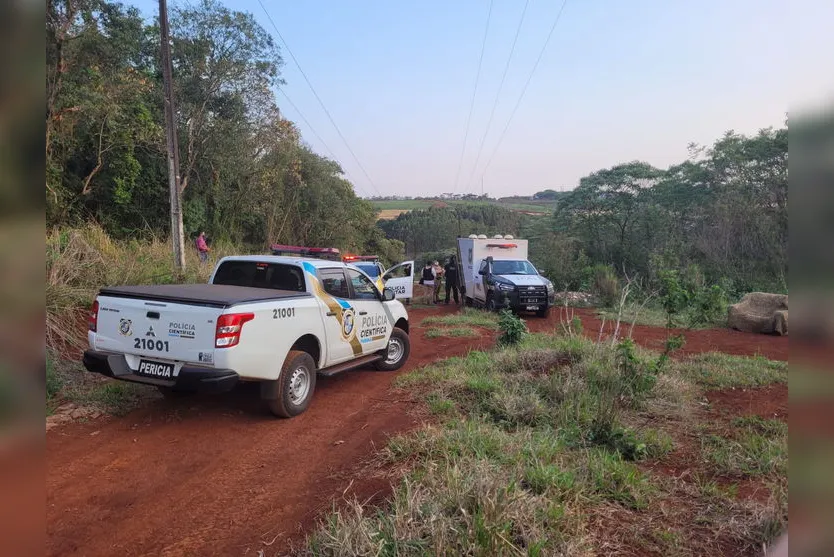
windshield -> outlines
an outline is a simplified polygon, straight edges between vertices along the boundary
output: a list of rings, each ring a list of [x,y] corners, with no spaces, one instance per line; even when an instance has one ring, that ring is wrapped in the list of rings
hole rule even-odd
[[[371,278],[374,279],[379,276],[379,270],[378,266],[374,263],[354,263],[355,266],[361,270]]]
[[[500,275],[534,275],[538,274],[535,268],[527,260],[519,260],[511,261],[504,260],[500,261],[493,261],[493,274]]]

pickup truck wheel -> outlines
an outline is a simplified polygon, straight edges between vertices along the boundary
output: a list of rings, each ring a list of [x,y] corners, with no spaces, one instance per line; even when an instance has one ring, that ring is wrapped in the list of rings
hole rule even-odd
[[[402,329],[395,327],[393,330],[386,349],[382,351],[383,359],[376,363],[376,369],[383,371],[393,371],[402,367],[408,359],[410,352],[410,340],[408,334]]]
[[[497,306],[494,298],[490,295],[487,298],[485,306],[487,310],[488,311],[493,312],[497,311]]]
[[[289,418],[303,413],[309,405],[315,389],[316,377],[315,363],[310,355],[301,351],[290,351],[283,365],[277,386],[277,397],[268,400],[269,407],[272,413],[279,417]]]
[[[548,307],[546,308],[540,309],[536,311],[536,315],[541,318],[545,318],[548,316],[550,308]]]

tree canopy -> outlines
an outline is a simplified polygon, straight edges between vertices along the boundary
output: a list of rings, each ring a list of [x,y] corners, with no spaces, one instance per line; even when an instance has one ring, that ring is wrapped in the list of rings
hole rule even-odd
[[[303,141],[295,124],[281,117],[274,91],[283,84],[281,75],[282,59],[278,46],[250,14],[229,9],[215,0],[174,6],[170,14],[174,84],[185,229],[190,236],[203,228],[211,238],[264,247],[273,242],[332,246],[359,251],[373,249],[391,260],[398,259],[403,244],[389,241],[375,225],[375,212],[370,203],[357,197],[338,164],[313,152]],[[73,225],[91,219],[99,222],[115,237],[166,234],[169,224],[158,22],[146,22],[135,8],[107,0],[48,0],[47,5],[47,142],[47,222],[49,226]]]

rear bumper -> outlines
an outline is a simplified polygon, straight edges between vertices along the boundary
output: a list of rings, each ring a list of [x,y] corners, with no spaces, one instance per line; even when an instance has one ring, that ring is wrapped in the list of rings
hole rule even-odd
[[[128,366],[123,355],[110,353],[87,350],[83,356],[83,364],[88,371],[121,380],[174,388],[178,390],[220,393],[230,390],[237,384],[239,377],[235,370],[210,368],[195,366],[183,366],[175,380],[158,379],[136,375]]]

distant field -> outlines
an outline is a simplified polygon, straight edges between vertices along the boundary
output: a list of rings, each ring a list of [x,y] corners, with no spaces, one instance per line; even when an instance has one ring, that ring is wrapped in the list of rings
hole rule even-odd
[[[554,208],[555,204],[551,201],[545,201],[539,202],[527,200],[492,200],[488,201],[438,200],[380,200],[372,201],[373,205],[380,211],[379,219],[393,219],[401,213],[413,210],[430,208],[434,203],[442,202],[451,205],[461,204],[482,205],[497,205],[514,211],[532,213],[550,213]]]
[[[373,205],[380,210],[398,210],[405,211],[419,209],[424,209],[429,207],[436,201],[430,200],[382,200],[380,201],[372,201]]]
[[[397,218],[401,214],[409,212],[409,210],[403,209],[383,209],[378,212],[377,218],[381,220],[392,220]]]

